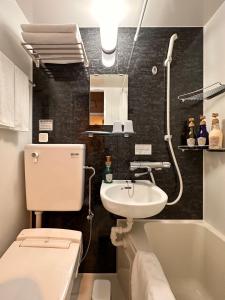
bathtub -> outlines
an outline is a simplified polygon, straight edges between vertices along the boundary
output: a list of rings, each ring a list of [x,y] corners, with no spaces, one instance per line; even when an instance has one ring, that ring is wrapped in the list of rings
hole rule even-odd
[[[131,299],[130,290],[130,280],[132,264],[135,254],[137,250],[152,251],[157,255],[172,290],[177,300],[225,300],[225,237],[204,221],[156,220],[139,220],[135,222],[132,230],[125,238],[127,248],[118,247],[117,252],[117,271],[119,280],[127,299]],[[117,220],[120,225],[125,221]]]

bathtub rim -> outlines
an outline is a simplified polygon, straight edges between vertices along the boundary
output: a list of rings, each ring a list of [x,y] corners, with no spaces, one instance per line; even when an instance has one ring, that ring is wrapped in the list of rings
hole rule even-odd
[[[137,223],[149,223],[153,222],[155,223],[174,224],[178,224],[176,225],[183,224],[191,224],[198,225],[204,228],[205,228],[216,236],[220,239],[225,243],[225,235],[222,233],[212,225],[207,222],[208,221],[198,219],[194,219],[190,220],[191,219],[181,220],[173,219],[169,220],[165,219],[134,219],[134,222]],[[117,224],[122,225],[120,224],[124,224],[124,221],[127,219],[117,219]],[[132,229],[130,234],[132,235]]]
[[[127,296],[129,300],[131,300],[131,290],[130,286],[131,282],[131,275],[132,265],[135,255],[138,250],[145,251],[151,251],[151,245],[145,231],[144,226],[147,223],[152,223],[175,224],[187,224],[187,225],[191,224],[196,225],[204,229],[208,232],[213,235],[223,243],[225,243],[225,236],[210,224],[204,220],[197,219],[187,220],[179,220],[175,219],[171,220],[159,219],[134,219],[135,223],[140,225],[134,227],[134,231],[127,234],[124,238],[126,245],[125,249],[121,247],[117,248],[117,273],[121,281],[128,282],[129,290],[125,289],[121,284],[121,286],[124,292]],[[120,276],[120,271],[121,265],[119,260],[118,262],[118,253],[123,252],[126,257],[129,264],[129,270],[126,278],[121,272]],[[122,225],[126,223],[126,219],[117,219],[117,225]],[[140,232],[141,237],[137,238],[137,236]],[[169,282],[171,287],[170,280]]]

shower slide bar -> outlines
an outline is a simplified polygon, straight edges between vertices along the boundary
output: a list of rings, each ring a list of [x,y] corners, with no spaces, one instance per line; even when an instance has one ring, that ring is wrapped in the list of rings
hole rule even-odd
[[[203,88],[178,96],[178,99],[183,102],[188,101],[198,101],[209,100],[223,93],[225,93],[225,84],[222,84],[221,82],[217,82],[215,83]]]

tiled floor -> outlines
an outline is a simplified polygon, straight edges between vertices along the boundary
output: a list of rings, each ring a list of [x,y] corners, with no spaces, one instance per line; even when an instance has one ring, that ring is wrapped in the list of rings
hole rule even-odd
[[[77,279],[75,280],[72,292],[71,299],[72,300],[91,300],[92,289],[93,287],[93,283],[95,279],[103,279],[110,280],[111,284],[111,291],[112,297],[111,295],[111,300],[126,300],[123,294],[118,281],[117,276],[116,274],[99,274],[85,273],[83,274],[79,274]]]

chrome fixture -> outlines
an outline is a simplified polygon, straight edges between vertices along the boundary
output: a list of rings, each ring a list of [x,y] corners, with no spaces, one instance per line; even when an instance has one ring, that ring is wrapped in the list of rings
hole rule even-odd
[[[135,173],[134,176],[135,178],[139,178],[145,175],[148,175],[151,171],[151,170],[149,167],[147,172]]]
[[[135,173],[134,176],[135,178],[139,178],[143,176],[148,175],[150,176],[150,181],[154,184],[156,184],[154,176],[152,172],[152,169],[150,168],[146,168],[147,170],[147,172]]]
[[[135,171],[139,169],[144,169],[148,170],[146,172],[136,173],[134,175],[135,178],[137,178],[141,177],[145,175],[149,175],[151,179],[152,183],[156,184],[155,183],[154,174],[153,176],[152,170],[156,170],[158,171],[163,169],[164,168],[170,168],[171,164],[170,162],[151,162],[133,161],[135,162],[130,162],[130,171]]]
[[[155,77],[156,74],[157,76],[158,70],[157,66],[153,66],[152,69],[152,73]]]
[[[200,101],[213,99],[214,97],[218,96],[223,93],[225,93],[225,84],[222,84],[221,82],[217,82],[213,84],[191,92],[181,95],[177,96],[179,97],[177,98],[183,102],[190,100],[188,101]]]
[[[158,170],[162,170],[164,168],[170,168],[171,164],[170,162],[156,162],[140,161],[132,161],[134,162],[130,162],[130,171],[134,171],[141,168],[148,168]]]
[[[171,36],[166,60],[164,61],[164,65],[167,69],[167,87],[166,98],[167,102],[166,125],[166,135],[164,136],[164,140],[168,143],[170,152],[176,169],[179,180],[180,186],[179,194],[175,200],[171,202],[168,202],[167,205],[173,205],[177,203],[180,199],[183,193],[183,182],[180,170],[176,158],[172,143],[172,138],[170,126],[170,103],[171,99],[170,94],[170,67],[172,60],[172,55],[173,51],[174,43],[178,38],[177,34],[176,33]]]
[[[45,63],[49,61],[53,61],[57,64],[58,61],[65,60],[65,61],[76,60],[80,59],[81,62],[83,62],[85,67],[89,67],[89,63],[86,52],[84,46],[83,41],[76,43],[63,43],[55,44],[49,43],[51,44],[44,43],[46,44],[40,43],[28,43],[22,42],[21,44],[24,49],[27,53],[32,59],[35,64],[35,66],[39,69],[41,65],[44,69],[48,70],[46,66],[45,67]]]

